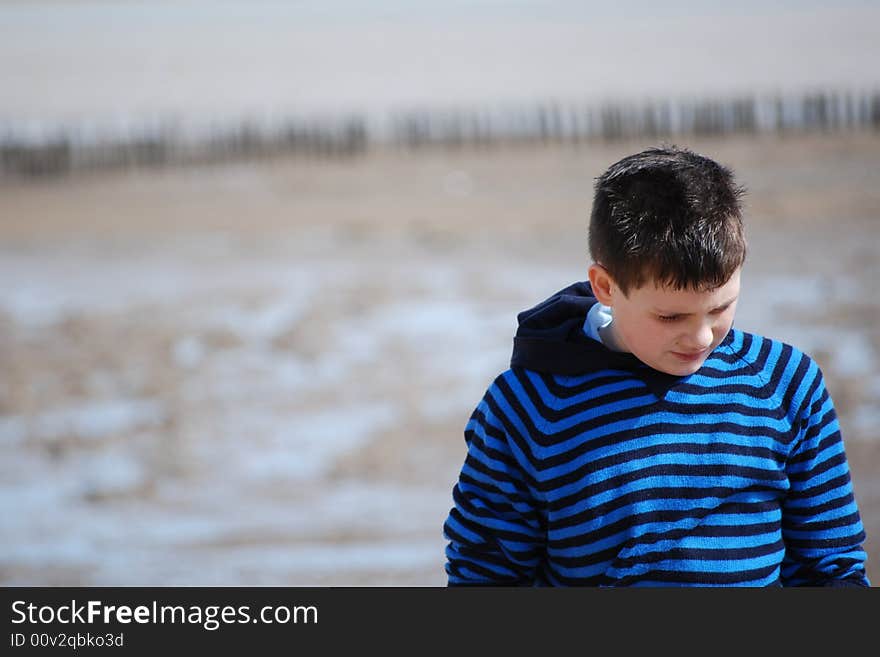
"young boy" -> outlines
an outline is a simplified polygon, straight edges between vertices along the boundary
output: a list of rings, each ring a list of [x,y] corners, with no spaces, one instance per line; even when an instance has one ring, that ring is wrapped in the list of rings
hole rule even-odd
[[[853,494],[838,422],[820,370],[810,358],[790,345],[732,328],[746,248],[741,217],[741,194],[729,170],[705,157],[677,147],[646,150],[615,163],[597,180],[589,230],[590,252],[589,282],[575,283],[519,316],[510,368],[495,379],[464,428],[468,453],[452,496],[455,504],[445,523],[448,584],[640,586],[866,586],[864,532]]]

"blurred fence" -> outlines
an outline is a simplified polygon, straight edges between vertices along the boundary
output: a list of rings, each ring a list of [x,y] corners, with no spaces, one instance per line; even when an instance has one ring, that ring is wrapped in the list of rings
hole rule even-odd
[[[0,177],[36,178],[58,176],[79,171],[212,163],[270,157],[290,153],[319,158],[346,157],[363,152],[367,146],[367,125],[361,117],[302,122],[262,123],[249,119],[235,125],[207,126],[184,126],[172,121],[121,126],[12,126],[0,127]]]
[[[393,141],[414,149],[431,145],[456,146],[476,146],[522,142],[578,143],[587,141],[710,135],[823,132],[859,129],[880,130],[880,92],[868,93],[812,93],[797,97],[745,97],[720,100],[651,101],[637,103],[608,103],[596,106],[552,103],[500,112],[448,111],[413,111],[396,116],[393,121]]]
[[[172,122],[131,125],[115,129],[86,129],[81,126],[42,126],[0,125],[0,177],[41,178],[88,170],[223,162],[294,154],[309,158],[352,157],[382,143],[406,149],[476,147],[523,143],[572,144],[623,139],[744,134],[788,134],[850,130],[880,130],[880,92],[814,92],[796,96],[744,96],[739,98],[608,103],[597,105],[551,103],[492,110],[412,110],[393,114],[386,124],[370,131],[366,117],[352,116],[314,121],[259,122],[249,118],[239,123],[201,127],[183,127]]]

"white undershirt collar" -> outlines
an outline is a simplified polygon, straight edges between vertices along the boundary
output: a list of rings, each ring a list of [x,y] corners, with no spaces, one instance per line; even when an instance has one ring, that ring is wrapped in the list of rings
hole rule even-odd
[[[597,302],[589,310],[583,326],[583,330],[586,335],[604,345],[609,349],[614,351],[625,352],[617,343],[610,329],[613,319],[612,308]]]

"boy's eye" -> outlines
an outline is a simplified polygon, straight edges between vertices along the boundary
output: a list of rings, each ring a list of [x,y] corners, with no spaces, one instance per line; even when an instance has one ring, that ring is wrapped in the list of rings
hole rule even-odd
[[[658,320],[665,322],[674,322],[683,319],[683,315],[657,315]],[[730,304],[710,311],[710,314],[714,316],[719,316],[725,312],[730,308]]]

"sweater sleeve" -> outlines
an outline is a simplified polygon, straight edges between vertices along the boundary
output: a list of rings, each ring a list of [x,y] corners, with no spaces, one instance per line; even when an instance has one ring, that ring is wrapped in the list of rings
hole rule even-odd
[[[848,464],[833,402],[825,386],[821,370],[811,362],[809,392],[805,397],[799,417],[799,429],[794,449],[786,465],[790,488],[783,507],[782,523],[786,552],[782,567],[782,583],[786,586],[870,586],[865,571],[866,554],[862,547],[865,535],[853,491]]]
[[[515,455],[517,448],[509,433],[515,430],[508,414],[512,413],[496,380],[488,390],[468,421],[464,432],[468,451],[453,493],[454,504],[443,527],[445,536],[449,542],[446,549],[448,585],[534,585],[536,569],[543,555],[545,529],[525,473]]]

